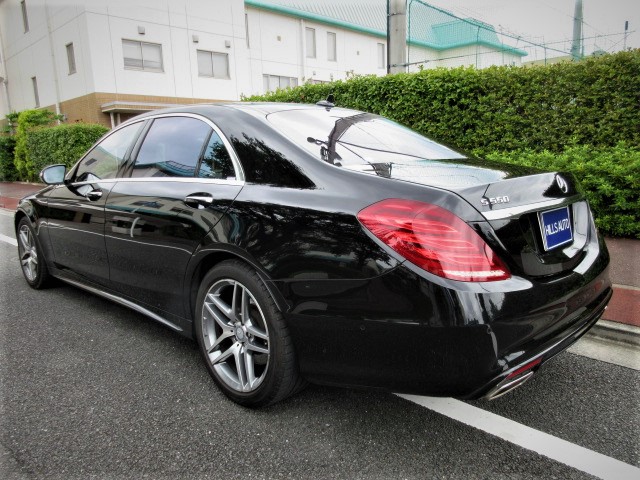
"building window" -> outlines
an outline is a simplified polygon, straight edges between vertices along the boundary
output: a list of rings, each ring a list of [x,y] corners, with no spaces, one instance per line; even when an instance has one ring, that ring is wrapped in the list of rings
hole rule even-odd
[[[248,14],[246,13],[245,13],[245,26],[246,44],[247,48],[250,48],[249,26]]]
[[[76,73],[76,65],[74,49],[73,43],[70,43],[66,45],[66,50],[68,62],[68,74],[70,75]]]
[[[273,75],[263,75],[263,84],[265,92],[272,91],[279,89],[283,89],[298,86],[298,79],[294,77],[290,77]]]
[[[337,61],[336,50],[336,33],[331,32],[327,32],[327,61]]]
[[[40,103],[39,96],[37,81],[36,77],[32,77],[31,79],[33,88],[35,103],[35,107],[40,107]]]
[[[306,28],[306,58],[316,58],[316,46],[315,29],[311,28]]]
[[[385,44],[381,43],[378,43],[377,46],[378,68],[381,69],[385,69],[387,68],[386,61],[386,49]]]
[[[122,40],[124,60],[124,65],[126,69],[131,69],[160,72],[163,72],[162,51],[162,46],[158,44],[128,40]]]
[[[228,54],[201,50],[197,50],[198,72],[199,76],[207,77],[220,78],[226,79],[230,78],[229,73],[229,65]]]
[[[21,0],[21,7],[22,17],[23,21],[24,33],[27,33],[29,30],[28,18],[27,13],[27,9],[25,0]]]

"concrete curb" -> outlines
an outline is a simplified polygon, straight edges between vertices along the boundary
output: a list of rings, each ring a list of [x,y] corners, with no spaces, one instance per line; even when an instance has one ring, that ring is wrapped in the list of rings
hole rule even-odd
[[[601,319],[587,332],[586,336],[604,339],[622,343],[640,348],[640,327],[633,326]]]

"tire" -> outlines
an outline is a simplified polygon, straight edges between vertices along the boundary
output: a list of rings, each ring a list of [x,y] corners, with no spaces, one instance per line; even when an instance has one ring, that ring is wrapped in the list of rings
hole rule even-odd
[[[21,268],[26,281],[33,289],[40,289],[45,287],[50,281],[50,276],[46,265],[46,261],[30,221],[24,216],[18,224],[16,233],[18,244],[18,250]]]
[[[292,341],[285,323],[265,285],[256,272],[244,263],[234,260],[229,260],[220,263],[206,274],[201,283],[197,298],[195,324],[195,333],[204,362],[211,376],[225,395],[238,404],[248,407],[263,407],[279,401],[300,390],[306,384],[299,375]]]

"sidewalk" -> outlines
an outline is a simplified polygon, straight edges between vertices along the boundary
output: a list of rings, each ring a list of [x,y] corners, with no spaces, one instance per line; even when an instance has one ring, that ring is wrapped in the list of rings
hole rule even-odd
[[[598,321],[597,330],[607,337],[615,337],[619,332],[623,338],[635,334],[640,340],[640,240],[628,239],[606,238],[606,242],[611,256],[610,275],[613,285],[613,296],[602,318],[606,321]],[[15,210],[19,199],[42,188],[43,184],[0,182],[0,208]]]

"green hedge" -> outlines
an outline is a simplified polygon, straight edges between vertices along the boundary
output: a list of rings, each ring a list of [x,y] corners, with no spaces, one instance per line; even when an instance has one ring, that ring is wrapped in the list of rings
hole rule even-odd
[[[0,181],[13,181],[18,180],[18,173],[15,167],[14,161],[15,137],[13,136],[0,136]]]
[[[48,128],[37,128],[27,132],[26,139],[27,154],[35,171],[38,172],[47,165],[58,164],[64,164],[70,167],[102,136],[110,129],[101,125],[93,124],[73,123],[75,124],[65,124]]]
[[[34,167],[28,155],[27,142],[27,135],[34,127],[52,125],[55,121],[60,119],[60,116],[46,109],[34,109],[30,110],[24,110],[17,115],[17,125],[15,138],[16,142],[14,154],[14,164],[20,178],[24,180],[36,180],[38,172]]]
[[[596,148],[588,146],[576,146],[567,148],[562,154],[555,154],[549,151],[539,152],[529,150],[489,154],[486,158],[498,161],[536,167],[549,170],[570,171],[578,178],[592,207],[597,225],[602,232],[608,235],[640,238],[640,148],[633,148],[622,142],[616,146]]]
[[[418,73],[389,75],[384,77],[357,76],[349,80],[317,85],[309,84],[260,96],[248,97],[248,101],[276,101],[314,103],[334,93],[337,105],[380,114],[389,117],[430,137],[466,150],[483,153],[524,149],[562,153],[567,145],[615,146],[620,140],[632,145],[640,145],[640,49],[585,60],[530,68],[510,67],[496,67],[480,70],[468,68],[424,70]]]

